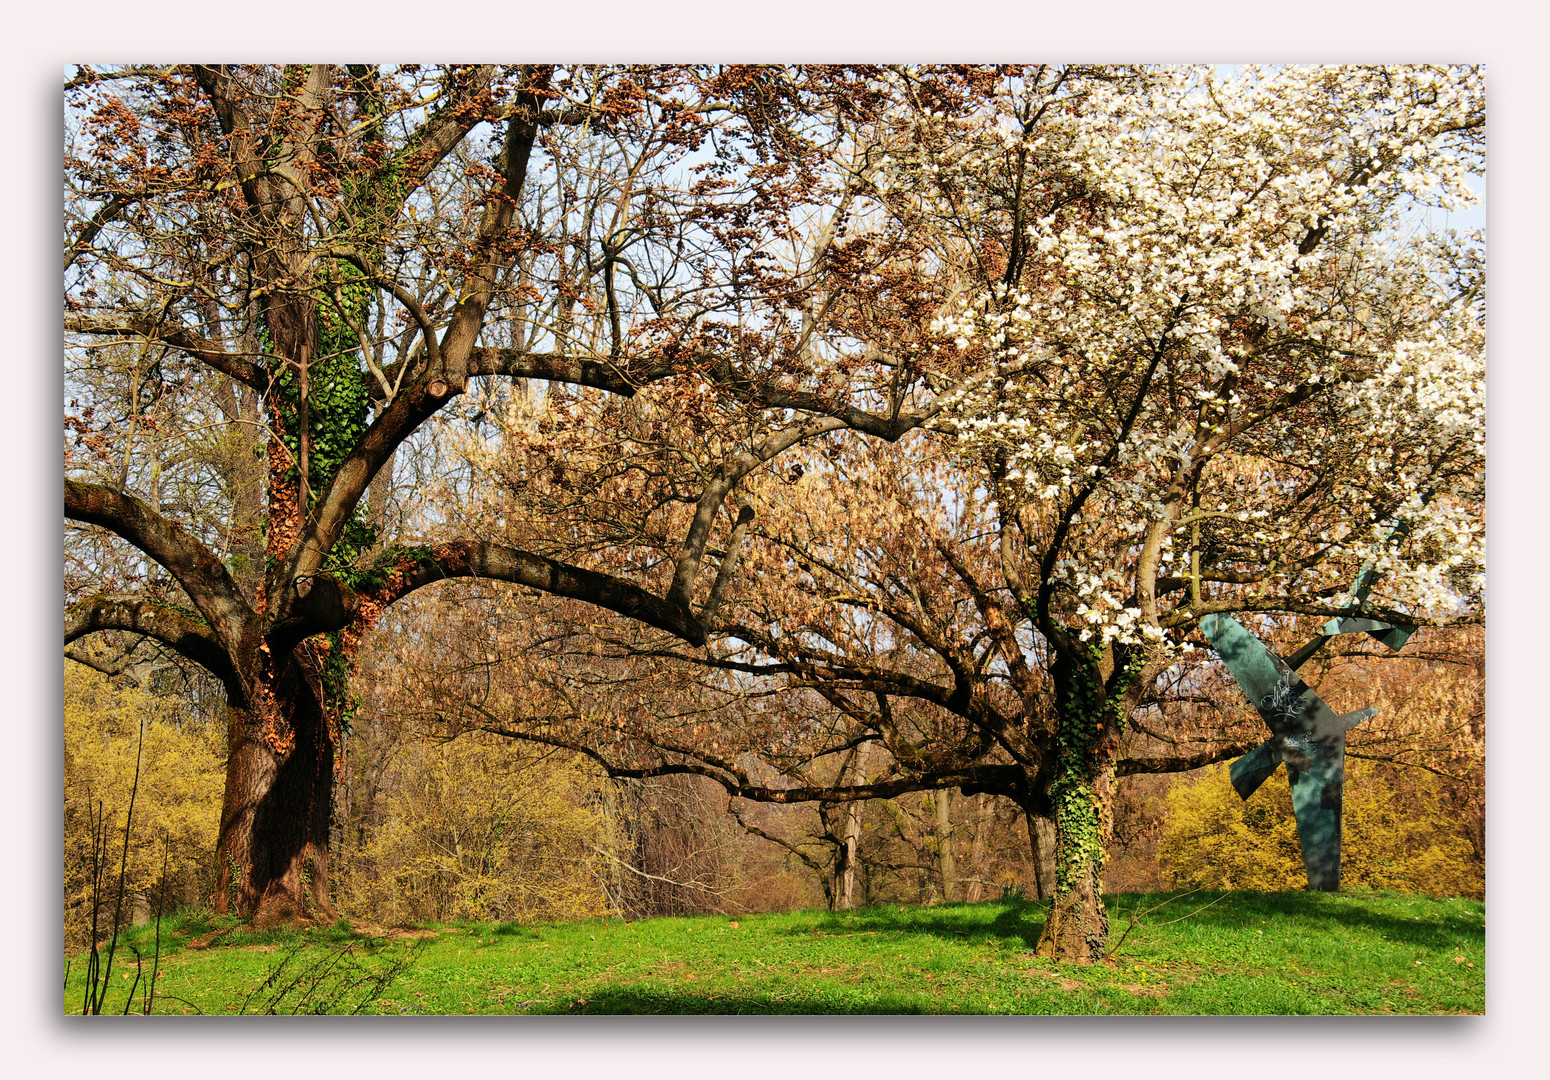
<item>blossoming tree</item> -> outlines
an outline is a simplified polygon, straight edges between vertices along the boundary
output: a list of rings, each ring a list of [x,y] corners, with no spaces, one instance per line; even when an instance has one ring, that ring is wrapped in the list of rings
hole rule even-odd
[[[1001,572],[1055,684],[1054,769],[1049,791],[1057,826],[1057,891],[1039,951],[1071,960],[1102,955],[1108,928],[1099,890],[1119,743],[1141,695],[1188,650],[1200,616],[1213,612],[1324,616],[1349,612],[1351,586],[1364,563],[1382,574],[1365,604],[1380,617],[1415,623],[1480,618],[1483,580],[1483,237],[1433,229],[1428,213],[1472,200],[1469,179],[1483,172],[1484,76],[1475,68],[1153,69],[1128,80],[1095,80],[1065,109],[1007,111],[960,124],[953,139],[923,144],[913,168],[942,177],[932,195],[940,206],[1024,168],[1031,193],[1015,226],[966,236],[959,249],[993,265],[940,327],[979,375],[946,409],[938,426],[953,435],[997,503]]]

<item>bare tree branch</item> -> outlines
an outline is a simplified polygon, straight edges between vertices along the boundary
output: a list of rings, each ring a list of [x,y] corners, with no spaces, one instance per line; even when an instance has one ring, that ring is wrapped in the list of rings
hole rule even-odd
[[[211,629],[217,641],[228,651],[235,649],[253,612],[222,562],[180,523],[166,519],[132,496],[101,485],[66,479],[64,483],[64,508],[66,517],[109,529],[155,560],[179,582]]]
[[[224,647],[205,623],[173,607],[144,599],[97,596],[81,601],[65,611],[64,643],[68,645],[90,634],[111,630],[131,632],[156,640],[209,671],[229,686],[236,686],[236,676]],[[117,673],[90,661],[81,654],[70,657],[110,674]]]
[[[262,365],[246,357],[228,352],[217,343],[179,326],[168,324],[152,314],[138,315],[121,315],[113,319],[75,317],[65,319],[65,329],[70,332],[137,339],[147,339],[163,343],[261,393],[267,392],[269,375]]]

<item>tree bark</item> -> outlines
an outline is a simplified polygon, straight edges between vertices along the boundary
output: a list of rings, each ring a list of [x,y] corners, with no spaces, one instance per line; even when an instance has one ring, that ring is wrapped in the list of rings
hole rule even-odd
[[[1053,897],[1055,889],[1055,828],[1053,820],[1046,816],[1030,813],[1026,814],[1033,863],[1036,895],[1039,900],[1048,900]]]
[[[132,893],[131,904],[131,923],[136,927],[148,925],[151,919],[151,907],[149,894],[147,890],[137,890]]]
[[[863,804],[859,799],[847,805],[844,811],[845,819],[843,839],[840,847],[835,885],[832,895],[832,910],[849,910],[855,907],[855,886]]]
[[[1114,652],[1074,644],[1058,652],[1050,671],[1055,685],[1057,774],[1050,788],[1055,830],[1055,889],[1046,923],[1035,950],[1038,955],[1067,962],[1088,963],[1102,959],[1107,952],[1109,921],[1102,897],[1100,875],[1113,826],[1113,809],[1119,741],[1128,712],[1125,695],[1134,669],[1117,670]]]
[[[1045,927],[1036,949],[1037,955],[1068,962],[1087,963],[1102,959],[1106,951],[1110,921],[1101,895],[1100,864],[1094,860],[1083,860],[1080,865],[1073,867],[1063,887],[1058,885]]]
[[[934,829],[937,851],[942,903],[951,903],[957,894],[957,877],[951,838],[952,826],[950,808],[951,788],[944,788],[934,793]]]
[[[855,885],[865,801],[855,800],[846,805],[844,831],[836,868],[834,889],[831,894],[831,905],[834,910],[849,910],[855,907]],[[872,742],[862,742],[855,750],[852,758],[853,780],[858,783],[866,783],[868,779],[868,763],[872,746]]]
[[[1112,826],[1113,775],[1111,770],[1106,785],[1100,776],[1090,776],[1071,798],[1058,802],[1054,828],[1055,889],[1045,927],[1036,946],[1037,955],[1068,962],[1087,963],[1101,959],[1107,950],[1109,921],[1101,892],[1101,872],[1104,851]]]
[[[249,918],[256,927],[331,921],[338,917],[329,895],[328,858],[335,748],[322,710],[320,687],[300,673],[292,660],[268,710],[251,709],[235,701],[228,703],[228,759],[224,802],[217,849],[219,869],[216,909]]]
[[[992,796],[982,793],[975,796],[974,828],[972,834],[968,864],[968,875],[970,879],[964,888],[964,899],[969,903],[977,902],[983,897],[985,873],[984,856],[987,835],[993,814]]]

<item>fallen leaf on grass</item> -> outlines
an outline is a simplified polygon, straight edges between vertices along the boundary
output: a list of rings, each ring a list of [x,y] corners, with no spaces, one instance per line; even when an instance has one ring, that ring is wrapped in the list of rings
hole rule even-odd
[[[1082,989],[1084,985],[1078,982],[1041,969],[1034,968],[1030,971],[1057,982],[1061,989],[1069,991]]]
[[[1130,984],[1119,984],[1117,988],[1125,990],[1135,995],[1154,996],[1160,997],[1166,995],[1168,991],[1166,986],[1159,985],[1149,986]]]

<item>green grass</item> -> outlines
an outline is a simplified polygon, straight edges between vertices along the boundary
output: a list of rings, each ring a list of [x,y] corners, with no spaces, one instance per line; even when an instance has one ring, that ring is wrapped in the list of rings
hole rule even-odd
[[[1476,1013],[1484,1012],[1484,904],[1384,893],[1196,893],[1177,898],[1135,925],[1110,963],[1085,966],[1055,964],[1031,955],[1044,917],[1037,903],[1013,901],[922,908],[887,906],[856,911],[596,921],[526,927],[510,924],[422,925],[417,938],[356,932],[345,924],[324,930],[253,932],[211,915],[187,914],[165,923],[156,1013],[324,1010],[396,1014],[745,1013],[1249,1014]],[[135,961],[122,942],[140,947],[150,972],[150,927],[121,940],[107,1011],[121,1011]],[[1163,896],[1114,896],[1108,900],[1117,940],[1132,912],[1154,906]],[[81,1012],[85,958],[72,960],[64,998],[66,1012]],[[372,986],[371,975],[408,963],[386,988]]]

